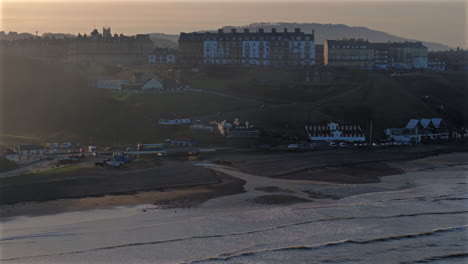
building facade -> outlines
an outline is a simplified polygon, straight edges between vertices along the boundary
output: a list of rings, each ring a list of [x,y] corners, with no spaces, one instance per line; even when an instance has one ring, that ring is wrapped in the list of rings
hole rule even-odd
[[[151,64],[175,64],[177,55],[176,54],[176,50],[168,48],[162,48],[156,47],[153,51],[148,57],[148,63]]]
[[[84,35],[78,34],[78,37],[70,42],[68,58],[69,61],[77,63],[91,63],[114,64],[143,64],[147,62],[148,55],[152,52],[154,45],[148,34],[138,34],[135,36],[125,36],[122,34],[117,34],[111,35],[111,28],[103,28],[103,33],[101,34],[96,28],[91,32],[89,36],[85,33]]]
[[[404,69],[424,69],[428,68],[428,51],[427,47],[422,44],[422,42],[391,42],[387,44],[389,57],[388,58],[390,67]]]
[[[338,40],[327,40],[324,45],[324,64],[328,66],[337,67],[351,67],[367,69],[373,68],[378,69],[386,69],[393,68],[409,70],[410,69],[424,69],[428,68],[428,54],[427,47],[420,42],[399,42],[377,43],[370,43],[369,41],[361,39],[342,39]]]
[[[76,37],[54,38],[56,37],[32,37],[28,39],[21,39],[9,41],[2,41],[0,47],[4,51],[9,54],[17,56],[23,56],[41,60],[52,63],[57,62],[89,63],[108,64],[122,64],[126,65],[139,64],[143,64],[147,62],[148,56],[154,48],[154,44],[147,34],[139,34],[135,36],[128,36],[111,34],[111,28],[104,28],[101,35],[96,28],[89,34],[80,34]]]
[[[334,122],[331,122],[327,124],[315,125],[310,125],[304,126],[309,136],[309,139],[313,141],[333,141],[356,142],[366,141],[364,133],[359,125],[345,124],[345,125]]]
[[[436,140],[448,140],[450,135],[450,134],[444,121],[440,118],[434,118],[430,119],[412,119],[408,121],[407,125],[403,128],[389,128],[384,131],[390,140],[396,142],[411,143],[416,144],[424,142],[428,142]]]
[[[324,64],[328,66],[339,67],[349,67],[366,68],[370,68],[374,66],[374,62],[375,54],[374,48],[371,43],[366,40],[360,39],[344,39],[340,40],[327,40],[324,44]]]
[[[442,51],[430,52],[428,53],[429,65],[431,69],[436,70],[442,71],[442,70],[446,71],[450,71],[467,72],[468,70],[468,50],[457,48],[456,50]]]
[[[242,33],[232,28],[230,32],[224,32],[222,28],[216,33],[181,33],[179,40],[179,56],[181,65],[193,65],[214,64],[276,66],[286,66],[315,65],[315,50],[314,33],[308,34],[302,32],[297,27],[294,32],[288,32],[286,28],[283,32],[278,32],[273,28],[271,32],[266,32],[261,28],[256,32],[251,32],[246,28]]]
[[[190,118],[176,114],[172,114],[174,115],[168,115],[163,117],[158,120],[158,124],[163,125],[186,125],[190,124],[191,120]]]

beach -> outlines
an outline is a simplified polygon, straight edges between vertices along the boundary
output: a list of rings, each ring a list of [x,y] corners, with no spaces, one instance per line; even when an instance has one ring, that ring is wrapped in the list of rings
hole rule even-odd
[[[284,173],[266,175],[267,170],[255,168],[262,175],[256,175],[235,165],[234,159],[223,165],[217,159],[186,162],[180,163],[214,173],[218,190],[211,184],[170,189],[161,197],[149,191],[131,194],[81,198],[115,200],[102,207],[85,206],[66,211],[27,215],[16,212],[2,218],[1,261],[8,263],[287,263],[321,263],[325,262],[356,263],[411,263],[419,261],[433,261],[443,263],[461,263],[468,255],[466,248],[468,207],[466,203],[468,196],[468,153],[452,153],[413,159],[365,162],[365,166],[375,166],[373,173],[366,176],[366,182],[350,182],[349,175],[359,178],[359,170],[342,172],[339,167],[314,162],[309,169],[299,171],[333,176],[344,181],[321,180],[315,176],[305,179],[305,175],[288,178],[283,177]],[[23,203],[24,209],[33,205],[40,207],[71,199]],[[251,163],[262,162],[268,167],[266,160],[252,159]],[[192,204],[191,197],[205,196]],[[375,176],[375,171],[385,171],[385,175]],[[22,205],[4,204],[1,211],[8,207]],[[99,200],[86,200],[82,203],[97,203]],[[133,201],[120,203],[116,201],[125,199]],[[315,168],[327,165],[325,169]]]

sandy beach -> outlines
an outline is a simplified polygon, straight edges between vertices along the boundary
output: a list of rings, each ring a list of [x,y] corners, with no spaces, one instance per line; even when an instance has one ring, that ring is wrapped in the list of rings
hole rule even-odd
[[[186,208],[163,207],[155,203],[94,209],[39,216],[2,218],[1,260],[7,263],[153,263],[157,258],[157,263],[282,263],[286,262],[303,263],[339,262],[344,263],[409,263],[439,258],[447,263],[461,263],[468,255],[464,242],[468,231],[467,220],[468,209],[465,202],[468,197],[467,185],[468,157],[467,153],[454,153],[407,161],[389,162],[387,166],[402,169],[404,173],[383,177],[377,182],[357,184],[267,177],[246,173],[238,169],[206,161],[192,162],[195,166],[224,174],[242,181],[243,189],[240,193],[216,197]],[[203,193],[202,189],[187,189],[174,192],[175,197],[186,195],[185,191]],[[154,195],[142,193],[141,199],[156,199]],[[104,196],[99,199],[114,199]]]
[[[417,157],[426,156],[433,152],[375,152],[351,150],[298,153],[218,153],[200,157],[200,161],[184,161],[169,159],[157,163],[157,166],[120,170],[109,168],[95,168],[88,164],[82,168],[65,173],[31,174],[0,179],[0,214],[2,218],[53,214],[66,212],[123,206],[147,205],[145,211],[157,208],[185,208],[197,206],[212,198],[242,193],[246,190],[245,179],[237,175],[232,176],[232,169],[257,176],[265,182],[249,192],[255,192],[258,196],[249,198],[251,202],[261,204],[290,204],[308,202],[317,199],[329,199],[336,200],[352,195],[389,190],[385,188],[365,185],[380,182],[383,176],[401,174],[415,167],[428,165],[420,161]],[[293,184],[292,189],[297,189],[303,182],[307,183],[320,182],[320,190],[304,189],[296,192],[290,190],[286,187]],[[351,183],[354,188],[331,188],[322,186],[339,186]],[[404,189],[411,187],[410,183],[403,183],[396,188]],[[428,156],[433,159],[440,159],[440,156]],[[457,160],[455,164],[463,164],[463,160]],[[223,167],[231,169],[226,172]],[[278,181],[276,185],[268,184]]]

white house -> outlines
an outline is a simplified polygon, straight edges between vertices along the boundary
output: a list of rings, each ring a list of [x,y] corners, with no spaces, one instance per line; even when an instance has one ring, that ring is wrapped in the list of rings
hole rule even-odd
[[[162,118],[158,120],[158,124],[163,125],[179,125],[190,124],[191,120],[191,119],[181,115],[173,114],[174,115],[169,115]]]
[[[341,125],[335,122],[331,122],[327,124],[317,125],[310,125],[304,126],[309,136],[310,140],[315,141],[340,141],[353,142],[366,141],[364,133],[359,125],[350,125],[352,124]]]
[[[143,85],[141,89],[143,90],[148,89],[163,89],[163,84],[159,81],[154,78],[151,78]]]
[[[431,119],[412,119],[408,121],[407,125],[403,128],[389,128],[385,130],[386,135],[388,136],[390,140],[397,142],[414,143],[420,143],[424,141],[437,140],[441,139],[445,140],[449,139],[449,133],[446,125],[442,118],[433,118]]]

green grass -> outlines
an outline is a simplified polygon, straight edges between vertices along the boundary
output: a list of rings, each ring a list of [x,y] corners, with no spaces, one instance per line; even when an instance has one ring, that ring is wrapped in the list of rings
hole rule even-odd
[[[205,79],[201,80],[194,80],[192,83],[192,88],[196,89],[200,89],[214,91],[225,91],[229,90],[229,86],[232,84],[232,81],[228,80],[208,79]]]
[[[50,170],[33,173],[19,175],[12,177],[0,178],[0,185],[5,187],[22,183],[27,184],[33,184],[36,182],[49,182],[60,181],[65,178],[70,179],[74,177],[75,172],[80,171],[92,170],[89,168],[84,168],[74,165],[69,165],[71,166],[66,166],[52,169]],[[82,177],[83,176],[77,173],[77,178]]]
[[[15,169],[19,167],[15,162],[9,160],[2,157],[0,157],[0,172],[3,172]]]
[[[157,126],[157,120],[165,115],[175,113],[194,118],[198,118],[222,112],[221,116],[210,116],[207,121],[231,120],[237,117],[269,132],[275,133],[305,135],[303,126],[307,123],[327,122],[332,120],[356,123],[364,127],[373,119],[376,133],[383,133],[384,127],[402,127],[410,118],[422,118],[443,117],[449,125],[468,124],[466,74],[432,73],[394,78],[380,74],[342,70],[332,74],[338,80],[327,86],[294,87],[288,84],[292,81],[305,77],[302,71],[286,71],[249,68],[232,68],[228,71],[215,67],[189,80],[194,88],[222,91],[237,94],[297,103],[282,107],[257,109],[262,103],[199,92],[187,91],[183,92],[144,94],[116,93],[87,87],[88,73],[111,73],[116,69],[109,67],[66,65],[66,71],[62,65],[47,65],[23,59],[5,58],[4,81],[2,88],[3,101],[0,107],[1,120],[5,124],[0,137],[1,143],[66,142],[78,142],[84,145],[91,144],[121,146],[159,141],[173,136],[186,135],[195,137],[208,144],[223,144],[221,139],[207,135],[197,135],[185,128],[162,128]],[[443,104],[445,108],[442,113],[435,108]],[[431,99],[426,102],[421,98],[428,94]],[[261,80],[271,80],[268,85],[263,85]]]
[[[123,102],[124,101],[128,100],[131,95],[131,93],[127,92],[123,93],[118,93],[113,95],[113,97],[115,100]]]
[[[0,134],[0,146],[11,146],[20,144],[33,143],[38,142],[38,140],[37,138],[33,136],[8,134]]]

